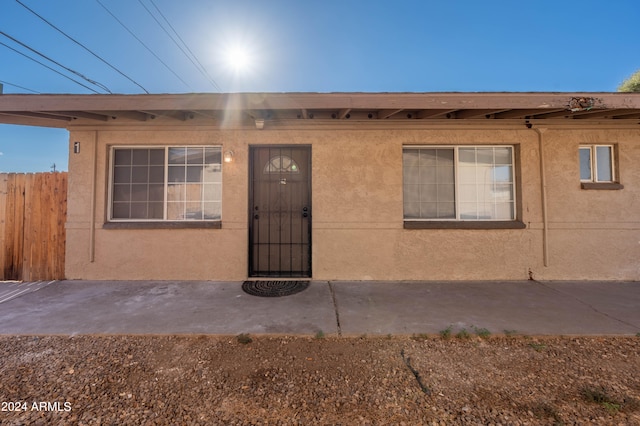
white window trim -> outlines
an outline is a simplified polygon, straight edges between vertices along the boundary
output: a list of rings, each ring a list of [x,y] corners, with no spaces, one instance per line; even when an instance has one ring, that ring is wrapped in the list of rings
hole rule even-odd
[[[591,175],[590,179],[580,179],[580,182],[607,183],[617,182],[616,177],[617,172],[615,168],[615,145],[611,144],[581,144],[578,149],[589,149],[590,155],[590,161]],[[610,160],[611,176],[612,180],[598,180],[597,151],[597,147],[605,147],[610,148],[611,157]]]
[[[405,222],[501,222],[513,222],[518,221],[517,214],[517,193],[515,155],[515,150],[516,144],[492,145],[466,145],[402,145],[403,153],[405,149],[453,149],[454,153],[454,197],[456,218],[403,218]],[[459,190],[460,180],[458,176],[458,148],[504,148],[506,147],[511,148],[511,156],[513,200],[512,207],[512,219],[461,219],[459,207]],[[403,216],[404,214],[404,198],[403,200]]]
[[[222,156],[223,149],[222,145],[111,145],[109,151],[108,197],[106,221],[114,223],[130,223],[134,222],[141,223],[166,223],[175,222],[186,223],[209,222],[221,222],[222,218],[222,211],[219,219],[204,219],[200,220],[180,219],[167,219],[168,202],[166,198],[168,189],[168,169],[169,165],[168,158],[168,152],[170,148],[220,148]],[[164,174],[164,189],[163,212],[163,219],[146,219],[128,218],[124,219],[118,218],[113,218],[113,200],[114,170],[115,150],[118,149],[165,149]],[[220,184],[222,190],[223,182],[223,175],[222,174]],[[222,173],[223,161],[221,160],[220,168]]]

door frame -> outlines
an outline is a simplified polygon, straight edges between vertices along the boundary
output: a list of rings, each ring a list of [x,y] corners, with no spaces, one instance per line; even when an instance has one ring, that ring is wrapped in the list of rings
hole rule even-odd
[[[248,265],[247,272],[249,278],[265,277],[266,276],[279,279],[286,278],[312,278],[313,269],[312,254],[312,221],[313,213],[312,190],[312,146],[309,144],[267,144],[263,145],[249,145],[248,166],[248,177],[249,181],[248,188],[248,204],[247,209],[248,231]],[[253,196],[254,184],[253,180],[254,166],[254,151],[261,149],[269,149],[271,148],[275,149],[302,148],[308,151],[308,169],[307,189],[309,200],[309,204],[310,214],[308,220],[308,274],[303,276],[271,275],[262,275],[253,271],[253,250],[254,234],[253,207],[254,203]]]

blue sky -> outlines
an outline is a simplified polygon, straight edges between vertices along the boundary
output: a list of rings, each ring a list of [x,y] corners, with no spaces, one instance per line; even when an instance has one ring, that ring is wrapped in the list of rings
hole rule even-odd
[[[271,92],[359,92],[612,91],[640,66],[640,3],[636,0],[541,0],[534,2],[511,0],[431,0],[394,2],[386,0],[261,1],[167,0],[23,0],[19,1],[93,51],[120,72],[115,71],[32,14],[15,0],[0,0],[0,31],[101,85],[92,85],[0,34],[0,42],[43,63],[101,93],[143,93],[141,86],[150,93],[266,91]],[[0,172],[49,171],[54,162],[58,170],[67,170],[67,130],[0,125]],[[77,93],[94,93],[0,44],[0,82],[4,82],[4,93]],[[173,34],[155,7],[165,16],[197,60],[187,58],[146,9]],[[245,50],[251,64],[239,70],[230,66],[226,54],[236,46]],[[148,49],[132,36],[102,5],[120,20]],[[203,64],[203,73],[192,62]]]

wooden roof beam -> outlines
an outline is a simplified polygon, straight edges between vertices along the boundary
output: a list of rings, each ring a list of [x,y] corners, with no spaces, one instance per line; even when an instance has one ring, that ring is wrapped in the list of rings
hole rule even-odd
[[[182,118],[181,116],[182,121],[194,120],[196,114],[192,111],[183,111],[182,114]]]
[[[605,118],[609,117],[611,118],[619,116],[634,115],[639,113],[638,110],[623,109],[615,110],[617,109],[604,110],[606,111],[599,110],[587,112],[581,114],[575,117],[577,119],[582,119]]]
[[[194,114],[208,119],[217,119],[218,117],[215,111],[209,111],[197,110],[191,112],[194,113]]]
[[[38,112],[14,111],[3,111],[2,113],[6,115],[33,118],[38,118],[51,120],[71,122],[72,121],[72,117],[51,114]]]
[[[507,110],[483,109],[476,110],[475,108],[471,110],[463,110],[456,112],[456,119],[483,118],[491,118],[491,115],[507,111]]]
[[[532,119],[542,119],[562,117],[569,117],[573,115],[571,111],[567,109],[562,109],[564,110],[556,110],[553,112],[549,112],[541,111],[541,112],[537,114],[533,114],[529,117]]]
[[[416,118],[420,119],[435,118],[451,118],[445,116],[453,114],[458,110],[452,109],[427,109],[419,111],[416,115]]]
[[[596,113],[607,112],[612,110],[603,110],[601,107],[600,109],[579,111],[572,111],[567,109],[553,112],[538,114],[531,117],[537,119],[548,119],[553,118],[564,117],[572,119],[576,119],[580,117],[584,118],[588,118]]]
[[[344,108],[346,109],[341,109],[338,113],[338,119],[345,119],[352,109],[350,108]]]
[[[617,116],[611,117],[614,119],[636,119],[640,118],[640,111],[639,113],[626,115]]]
[[[384,110],[379,110],[377,113],[377,118],[380,119],[386,119],[404,110],[405,109],[382,109]]]
[[[155,119],[156,115],[155,114],[139,111],[119,111],[112,116],[116,118],[121,118],[128,119],[136,121],[146,121],[149,119]]]
[[[553,112],[563,111],[566,109],[553,109],[549,110],[541,109],[513,109],[511,110],[507,110],[503,112],[496,113],[494,117],[496,119],[505,119],[524,118],[533,116],[537,114],[541,114]]]
[[[81,111],[42,111],[45,113],[55,115],[59,115],[77,118],[83,118],[92,120],[103,121],[109,121],[110,116],[102,114],[98,114],[89,112]]]
[[[11,114],[4,112],[0,112],[0,123],[5,124],[10,124],[30,126],[35,126],[53,128],[66,128],[69,122],[70,121],[57,119],[29,117],[22,115],[17,115]]]

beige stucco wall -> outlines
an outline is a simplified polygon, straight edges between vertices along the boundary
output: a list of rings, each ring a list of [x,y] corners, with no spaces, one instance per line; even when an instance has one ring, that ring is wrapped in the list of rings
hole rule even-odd
[[[545,146],[550,147],[547,157],[548,202],[550,226],[549,236],[550,258],[549,266],[542,269],[541,277],[552,279],[640,279],[640,130],[552,130],[545,134]],[[577,151],[580,143],[612,143],[617,145],[619,160],[619,179],[625,189],[612,191],[582,190],[579,183],[579,167]]]
[[[640,279],[640,130],[548,129],[543,136],[548,215],[548,264],[544,265],[542,197],[538,133],[523,126],[499,129],[481,124],[433,127],[362,123],[340,124],[303,120],[292,123],[267,123],[263,131],[253,128],[225,130],[206,124],[147,123],[91,129],[80,126],[71,129],[70,144],[66,271],[68,279],[159,279],[242,280],[248,276],[248,157],[250,145],[273,144],[304,144],[312,146],[312,278],[320,280],[421,280],[528,279],[530,271],[536,279]],[[492,230],[403,229],[402,197],[402,146],[410,144],[518,144],[520,149],[519,192],[524,229]],[[103,229],[107,207],[109,145],[223,145],[223,151],[234,150],[234,162],[223,165],[223,196],[222,229]],[[578,143],[616,143],[619,151],[619,170],[623,191],[580,190],[578,159]],[[80,154],[74,154],[72,147],[74,141],[82,142]],[[92,198],[95,202],[92,222]]]

